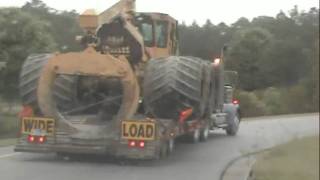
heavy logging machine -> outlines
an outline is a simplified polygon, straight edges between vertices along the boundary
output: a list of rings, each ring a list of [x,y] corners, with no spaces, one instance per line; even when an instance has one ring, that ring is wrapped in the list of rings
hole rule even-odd
[[[225,82],[224,61],[223,57],[210,61],[205,61],[199,58],[178,56],[178,48],[177,21],[168,15],[160,13],[139,13],[135,11],[135,0],[122,0],[97,16],[93,10],[87,10],[80,16],[79,21],[86,34],[78,39],[84,47],[83,52],[72,52],[64,54],[35,54],[28,57],[23,66],[20,77],[20,90],[24,109],[20,112],[21,135],[14,151],[25,152],[55,152],[61,154],[75,153],[94,154],[109,154],[119,157],[138,159],[153,159],[166,156],[173,150],[175,139],[181,136],[187,136],[192,142],[205,141],[208,137],[210,129],[223,128],[230,135],[236,135],[240,121],[239,105],[233,102],[233,84]]]

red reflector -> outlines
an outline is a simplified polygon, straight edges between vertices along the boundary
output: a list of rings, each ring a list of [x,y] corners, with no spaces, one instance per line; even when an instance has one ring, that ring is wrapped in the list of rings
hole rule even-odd
[[[29,135],[28,138],[28,142],[33,143],[35,141],[35,137],[31,135]]]
[[[32,117],[34,114],[32,107],[28,106],[23,106],[23,107],[20,113],[19,114],[19,118],[30,117]]]
[[[237,99],[233,100],[232,102],[234,105],[238,105],[239,104],[239,100],[235,100]]]
[[[146,147],[145,146],[145,142],[144,141],[140,141],[139,143],[139,147],[142,148]]]
[[[39,143],[44,143],[46,139],[44,136],[40,136],[38,140]]]
[[[193,110],[194,109],[190,108],[186,110],[185,110],[180,113],[179,122],[182,123],[190,116],[192,115],[193,111]]]
[[[129,147],[135,147],[136,145],[136,141],[133,141],[131,139],[128,143]]]

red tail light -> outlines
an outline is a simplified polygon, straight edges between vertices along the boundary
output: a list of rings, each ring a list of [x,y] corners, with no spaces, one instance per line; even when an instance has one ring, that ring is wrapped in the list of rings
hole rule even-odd
[[[34,111],[33,111],[32,107],[28,106],[23,106],[23,107],[20,113],[19,114],[19,118],[30,117],[32,117],[34,115]]]
[[[142,148],[146,147],[145,146],[145,141],[141,141],[129,140],[128,142],[128,146],[131,148],[137,147]]]
[[[194,109],[190,108],[186,110],[185,110],[180,113],[179,122],[182,123],[189,117],[192,115],[193,111],[193,110]]]
[[[235,99],[231,102],[235,105],[238,105],[239,104],[239,100]]]
[[[128,146],[131,147],[136,147],[137,143],[136,145],[136,141],[130,140],[128,142]]]
[[[45,142],[46,140],[47,139],[43,136],[40,136],[38,139],[38,143],[42,143],[41,144]]]
[[[145,146],[145,142],[144,141],[140,141],[139,143],[139,147],[142,148],[146,147]]]
[[[35,136],[29,135],[27,139],[29,143],[34,143],[35,141]]]
[[[27,141],[30,143],[37,143],[42,144],[46,142],[46,137],[44,136],[36,136],[30,135],[27,137]]]

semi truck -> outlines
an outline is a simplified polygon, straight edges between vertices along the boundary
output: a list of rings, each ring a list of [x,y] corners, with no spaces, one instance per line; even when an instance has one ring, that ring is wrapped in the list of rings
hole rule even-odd
[[[85,35],[76,38],[83,47],[83,51],[78,52],[43,54],[32,54],[25,60],[20,75],[20,92],[23,108],[19,114],[20,132],[15,152],[23,152],[69,154],[82,154],[111,155],[118,158],[139,159],[157,159],[166,157],[173,151],[178,138],[183,137],[194,143],[207,140],[211,130],[218,129],[224,129],[228,135],[233,136],[237,134],[241,118],[239,102],[233,98],[236,72],[224,70],[225,59],[224,54],[226,48],[222,48],[221,56],[208,61],[199,58],[179,55],[178,30],[178,22],[167,14],[159,13],[145,13],[135,12],[135,0],[121,0],[110,8],[98,15],[92,10],[85,11],[79,18],[80,26],[84,29]]]

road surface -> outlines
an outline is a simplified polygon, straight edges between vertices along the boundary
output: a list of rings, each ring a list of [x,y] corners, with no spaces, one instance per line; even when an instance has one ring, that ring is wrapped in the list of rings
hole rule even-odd
[[[246,121],[241,124],[241,128],[237,137],[227,137],[223,131],[213,132],[207,143],[191,144],[178,144],[173,154],[167,159],[159,161],[130,163],[128,164],[120,164],[100,157],[81,160],[62,160],[51,154],[41,155],[43,154],[13,153],[13,147],[0,148],[0,179],[5,180],[73,180],[178,180],[218,180],[223,170],[230,161],[244,154],[261,150],[286,142],[292,139],[319,134],[319,114],[311,115],[297,115],[259,118],[255,120]]]

